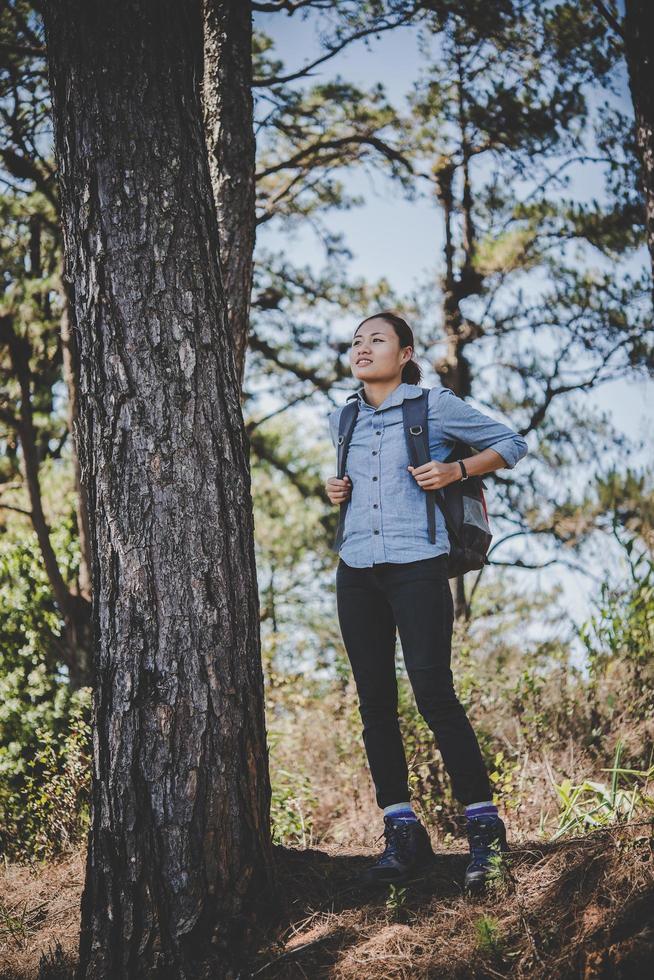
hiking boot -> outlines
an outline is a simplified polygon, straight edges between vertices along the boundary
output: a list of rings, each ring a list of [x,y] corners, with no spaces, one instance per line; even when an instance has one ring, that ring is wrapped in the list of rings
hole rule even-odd
[[[479,894],[484,892],[488,878],[492,872],[494,863],[493,858],[508,850],[505,825],[499,816],[481,815],[477,817],[469,817],[466,823],[466,831],[470,848],[471,860],[466,869],[465,876],[465,891],[470,894]]]
[[[383,834],[386,840],[385,850],[375,863],[363,872],[363,881],[369,883],[402,881],[419,871],[423,866],[432,862],[435,857],[427,831],[420,821],[395,820],[392,815],[386,815],[384,819],[385,828]]]

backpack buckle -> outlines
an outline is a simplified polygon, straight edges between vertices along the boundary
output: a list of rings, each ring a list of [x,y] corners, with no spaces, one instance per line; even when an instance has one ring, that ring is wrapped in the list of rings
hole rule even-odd
[[[410,426],[409,430],[413,435],[417,435],[421,434],[423,430],[421,425],[417,425],[413,426]]]
[[[344,441],[344,435],[339,435],[337,441],[338,445],[342,445]]]

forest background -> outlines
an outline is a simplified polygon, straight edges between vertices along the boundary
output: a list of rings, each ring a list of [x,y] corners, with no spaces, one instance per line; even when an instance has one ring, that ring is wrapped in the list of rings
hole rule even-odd
[[[443,383],[525,435],[531,452],[515,472],[500,471],[487,481],[495,540],[489,567],[457,584],[456,669],[459,690],[482,741],[499,800],[517,837],[551,840],[650,815],[654,736],[651,653],[654,634],[652,287],[632,105],[622,42],[601,8],[620,18],[620,6],[586,3],[459,4],[442,25],[425,4],[255,4],[254,73],[257,193],[255,266],[242,404],[250,446],[275,841],[292,847],[368,844],[379,819],[365,763],[354,689],[336,620],[332,542],[337,514],[322,490],[336,466],[325,417],[355,387],[346,362],[349,340],[358,320],[380,308],[400,309],[414,327],[425,384]],[[90,693],[89,582],[78,471],[71,434],[74,402],[50,113],[39,3],[12,2],[2,17],[3,74],[0,95],[3,288],[0,323],[0,851],[11,861],[48,861],[82,845],[88,825]],[[438,843],[447,848],[458,830],[458,813],[431,735],[415,709],[398,648],[401,712],[416,804]]]

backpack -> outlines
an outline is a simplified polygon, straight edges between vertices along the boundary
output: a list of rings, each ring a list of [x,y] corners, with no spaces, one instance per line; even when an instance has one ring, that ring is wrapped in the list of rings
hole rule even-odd
[[[430,543],[435,543],[435,506],[439,507],[443,515],[449,538],[448,577],[453,578],[472,570],[478,570],[488,563],[487,555],[492,538],[490,529],[482,479],[471,475],[467,480],[454,482],[441,490],[424,490]],[[418,466],[430,461],[428,426],[428,388],[422,388],[422,395],[409,399],[405,398],[402,404],[404,429],[409,457],[413,466]],[[349,445],[358,414],[359,400],[355,398],[345,404],[340,416],[337,446],[337,477],[344,479]],[[341,547],[348,500],[340,504],[339,523],[332,548],[337,554]],[[474,449],[462,442],[456,442],[445,463],[474,455]]]

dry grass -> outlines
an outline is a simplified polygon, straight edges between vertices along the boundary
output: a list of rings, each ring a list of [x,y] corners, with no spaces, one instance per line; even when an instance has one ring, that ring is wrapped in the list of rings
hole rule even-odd
[[[70,853],[56,862],[28,865],[5,863],[0,866],[0,978],[37,978],[42,960],[43,975],[52,978],[68,975],[65,966],[70,967],[76,959],[78,943],[79,913],[85,866],[85,855],[81,850]],[[54,963],[61,963],[64,968],[59,974],[52,968]]]
[[[381,821],[363,751],[354,697],[350,684],[346,690],[285,715],[276,725],[278,739],[271,756],[272,768],[309,773],[313,800],[288,801],[290,814],[297,806],[310,818],[301,845],[275,848],[280,895],[250,962],[240,979],[318,978],[373,980],[475,980],[481,978],[628,980],[654,976],[654,857],[649,825],[633,824],[551,844],[532,842],[539,823],[550,833],[557,828],[559,807],[554,785],[567,776],[579,780],[597,775],[597,761],[572,740],[531,755],[521,744],[515,749],[522,762],[505,816],[514,842],[508,873],[487,900],[468,902],[460,891],[467,857],[460,838],[453,845],[443,821],[437,821],[429,800],[412,799],[429,831],[439,859],[422,880],[414,881],[394,903],[388,889],[367,890],[358,885],[358,874],[381,849]],[[44,866],[0,865],[0,980],[70,980],[76,957],[85,858],[81,851]],[[512,731],[498,727],[510,755]]]
[[[372,890],[356,887],[357,872],[369,862],[369,855],[329,851],[298,852],[278,850],[280,876],[290,912],[288,924],[253,964],[250,975],[258,979],[328,977],[337,980],[419,980],[423,978],[529,978],[539,979],[578,977],[587,980],[624,980],[654,975],[654,843],[642,825],[633,825],[555,844],[526,844],[513,849],[507,876],[486,899],[470,901],[462,896],[461,883],[467,858],[463,851],[440,851],[436,866],[421,879],[407,886],[403,902],[392,904],[388,888]]]
[[[648,826],[634,824],[555,844],[525,844],[512,850],[508,873],[488,898],[470,902],[460,894],[466,855],[462,849],[440,850],[433,869],[409,885],[396,903],[389,902],[389,888],[363,889],[356,883],[358,874],[377,850],[331,845],[318,849],[275,848],[278,878],[285,908],[242,977],[353,980],[444,978],[472,980],[476,978],[582,978],[586,980],[628,980],[654,976],[654,850]],[[3,980],[70,978],[76,951],[84,860],[81,851],[40,869],[9,865],[0,872],[0,958]]]

